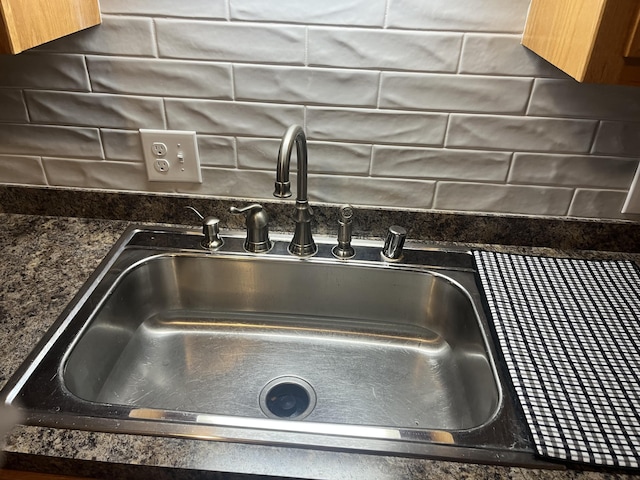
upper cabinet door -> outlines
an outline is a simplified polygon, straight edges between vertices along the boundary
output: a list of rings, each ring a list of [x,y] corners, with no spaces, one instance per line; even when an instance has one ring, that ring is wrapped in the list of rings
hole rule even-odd
[[[0,0],[0,53],[9,53],[16,54],[33,47],[92,26],[99,24],[101,20],[98,0]]]
[[[522,44],[581,82],[640,85],[640,21],[640,0],[532,0],[522,40]]]

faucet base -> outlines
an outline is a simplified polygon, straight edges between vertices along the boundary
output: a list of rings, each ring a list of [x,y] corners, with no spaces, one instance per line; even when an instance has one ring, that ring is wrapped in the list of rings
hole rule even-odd
[[[311,231],[310,222],[297,224],[293,239],[290,243],[288,250],[291,254],[298,256],[311,256],[318,252],[318,248],[312,237]]]
[[[289,246],[288,251],[292,254],[298,256],[310,256],[315,254],[318,249],[313,239],[311,229],[311,220],[313,212],[307,201],[296,201],[295,225],[295,229],[293,238]]]
[[[265,253],[270,251],[273,247],[273,243],[269,240],[259,243],[245,241],[244,246],[243,245],[244,250],[250,253]]]
[[[332,248],[332,252],[333,256],[339,259],[352,259],[355,255],[355,250],[349,245],[337,245]]]
[[[316,254],[318,250],[317,246],[314,244],[308,245],[310,244],[296,244],[292,241],[288,248],[289,253],[293,255],[303,257],[307,257],[312,256]]]

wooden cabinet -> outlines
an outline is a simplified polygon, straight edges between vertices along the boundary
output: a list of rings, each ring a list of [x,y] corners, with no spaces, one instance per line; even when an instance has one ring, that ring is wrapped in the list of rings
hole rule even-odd
[[[19,53],[25,50],[100,23],[100,13],[98,0],[0,0],[0,53]]]
[[[580,82],[640,85],[640,0],[532,0],[522,40],[522,44],[570,75]]]

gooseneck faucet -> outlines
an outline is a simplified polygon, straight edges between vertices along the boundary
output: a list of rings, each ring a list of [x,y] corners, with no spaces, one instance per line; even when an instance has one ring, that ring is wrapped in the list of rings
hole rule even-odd
[[[284,198],[291,196],[289,176],[291,155],[295,143],[297,158],[297,181],[295,221],[295,232],[288,249],[291,254],[299,256],[311,256],[317,252],[317,247],[312,237],[311,228],[311,220],[313,213],[307,199],[307,167],[308,161],[306,137],[301,126],[294,125],[289,127],[282,138],[278,155],[274,196]]]

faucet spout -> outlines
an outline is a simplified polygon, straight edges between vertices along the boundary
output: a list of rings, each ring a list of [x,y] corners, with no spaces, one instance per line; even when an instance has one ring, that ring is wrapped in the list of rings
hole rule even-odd
[[[291,154],[295,144],[297,159],[297,181],[295,223],[295,230],[293,238],[289,246],[289,252],[294,255],[301,256],[309,256],[317,253],[317,247],[312,237],[311,226],[312,210],[308,203],[307,194],[307,171],[308,159],[306,137],[301,126],[293,125],[287,129],[281,141],[277,162],[274,196],[281,198],[291,197],[291,193],[289,177]]]

